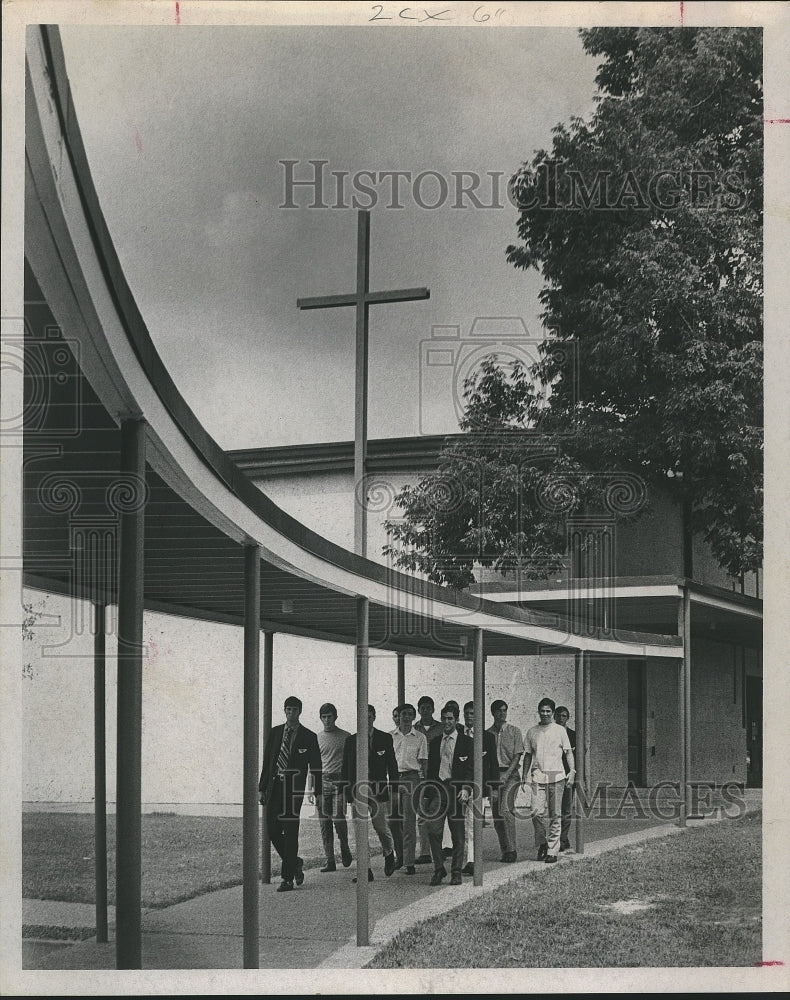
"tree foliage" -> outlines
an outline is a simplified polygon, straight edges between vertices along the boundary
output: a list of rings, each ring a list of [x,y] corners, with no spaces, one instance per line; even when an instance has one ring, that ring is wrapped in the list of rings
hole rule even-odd
[[[735,575],[758,568],[762,559],[762,37],[758,29],[599,28],[580,32],[586,52],[599,57],[597,107],[589,121],[577,118],[554,127],[552,149],[540,151],[513,176],[512,191],[518,197],[517,243],[507,248],[507,258],[516,268],[539,271],[545,283],[540,295],[546,337],[539,362],[530,370],[520,364],[505,370],[490,360],[466,385],[465,439],[446,451],[440,471],[399,494],[405,518],[388,526],[397,563],[461,588],[472,581],[475,561],[505,571],[530,563],[529,575],[546,575],[560,563],[564,540],[561,519],[536,500],[536,487],[546,473],[576,472],[571,511],[585,507],[602,487],[597,471],[628,470],[684,505],[692,532],[703,534],[721,565]],[[577,365],[570,367],[556,345],[573,342]]]

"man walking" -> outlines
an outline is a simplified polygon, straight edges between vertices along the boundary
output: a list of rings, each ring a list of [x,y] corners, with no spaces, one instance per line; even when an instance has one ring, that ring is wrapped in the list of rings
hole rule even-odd
[[[484,730],[482,755],[483,759],[483,787],[481,795],[481,808],[485,807],[483,799],[490,796],[492,787],[496,786],[499,776],[499,770],[496,753],[496,742],[492,733]],[[474,810],[471,801],[466,804],[465,815],[465,863],[463,873],[469,875],[474,875]],[[474,703],[470,701],[464,705],[464,734],[474,740]]]
[[[332,703],[324,703],[318,712],[324,730],[317,735],[322,765],[322,793],[316,797],[322,840],[326,861],[320,872],[336,872],[333,823],[338,837],[343,867],[349,867],[352,861],[352,855],[349,847],[346,815],[346,800],[343,791],[343,758],[345,742],[350,734],[336,725],[337,711]]]
[[[575,763],[566,729],[553,721],[555,703],[549,698],[542,698],[538,705],[539,724],[528,729],[523,769],[523,783],[531,782],[533,798],[533,823],[538,862],[556,863],[560,841],[561,825],[561,809],[563,789],[575,779]],[[550,823],[547,837],[545,826],[546,814]],[[567,776],[563,761],[567,762]]]
[[[304,880],[303,861],[298,855],[299,823],[308,770],[312,771],[316,795],[322,795],[321,757],[316,734],[300,724],[299,719],[302,709],[302,701],[293,695],[284,701],[285,724],[273,727],[264,751],[263,767],[259,783],[260,801],[265,808],[271,842],[281,859],[281,883],[278,887],[277,892],[292,891],[295,883],[300,886]]]
[[[447,875],[443,860],[442,839],[446,819],[449,826],[452,843],[451,885],[461,885],[464,844],[464,811],[472,791],[474,775],[473,768],[473,740],[458,730],[458,709],[447,704],[441,711],[442,737],[430,745],[428,763],[428,784],[424,797],[426,814],[428,818],[429,840],[434,869],[430,884],[438,886]]]
[[[435,706],[433,699],[429,696],[425,695],[419,699],[417,707],[420,718],[418,722],[414,725],[414,729],[423,734],[426,738],[429,747],[434,740],[440,738],[442,734],[442,727],[441,722],[433,717]],[[430,849],[427,822],[418,814],[417,825],[417,832],[419,839],[419,855],[415,860],[415,864],[427,864],[431,863]]]
[[[561,810],[561,822],[560,853],[571,849],[569,839],[574,790],[574,783],[569,784],[566,779],[566,784],[563,790]],[[554,721],[565,728],[575,761],[576,745],[576,732],[567,725],[570,715],[568,708],[564,706],[558,706],[554,713]],[[563,755],[563,761],[566,777],[569,771],[568,763]]]
[[[504,862],[513,862],[517,861],[514,802],[519,783],[519,765],[524,749],[523,737],[519,728],[507,723],[508,704],[502,700],[495,700],[490,707],[494,722],[488,732],[493,734],[495,738],[498,767],[499,771],[497,784],[491,790],[491,801],[494,824],[502,854],[500,860]]]
[[[368,788],[359,790],[356,786],[356,759],[358,734],[350,735],[345,742],[343,758],[343,776],[347,800],[352,803],[353,814],[358,815],[362,803],[367,804],[372,826],[378,837],[383,851],[385,875],[389,877],[395,869],[395,859],[393,839],[386,818],[390,785],[397,782],[397,768],[391,735],[374,728],[376,713],[374,706],[368,705]],[[369,882],[374,880],[373,871],[369,867],[368,874]]]
[[[415,872],[416,823],[415,790],[425,775],[425,768],[428,758],[428,744],[425,736],[414,728],[413,723],[416,714],[413,705],[405,704],[400,707],[399,727],[392,738],[398,770],[398,782],[391,826],[394,839],[396,858],[396,868],[405,867],[405,873],[412,876]]]

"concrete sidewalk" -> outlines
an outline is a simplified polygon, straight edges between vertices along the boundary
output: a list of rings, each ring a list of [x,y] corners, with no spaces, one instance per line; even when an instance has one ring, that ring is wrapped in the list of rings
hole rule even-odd
[[[518,835],[521,861],[514,864],[500,864],[496,835],[490,826],[484,830],[484,887],[476,889],[467,876],[462,886],[429,887],[431,866],[418,866],[416,876],[407,876],[401,871],[385,879],[380,856],[372,860],[376,879],[370,886],[371,946],[359,949],[355,944],[354,868],[323,874],[315,868],[307,870],[304,884],[292,893],[276,894],[276,883],[260,886],[260,968],[362,968],[376,951],[400,931],[531,872],[544,879],[557,869],[535,861],[530,825]],[[243,968],[242,886],[236,886],[143,914],[142,959],[143,969],[239,969]],[[98,944],[94,938],[65,946],[58,942],[24,941],[23,967],[27,969],[115,969],[114,927],[110,927],[110,943]],[[588,821],[586,853],[580,857],[571,852],[561,855],[561,864],[574,863],[635,843],[684,833],[676,824],[620,819]],[[24,923],[73,927],[94,927],[94,905],[25,900]],[[710,819],[689,823],[693,827],[718,821]]]

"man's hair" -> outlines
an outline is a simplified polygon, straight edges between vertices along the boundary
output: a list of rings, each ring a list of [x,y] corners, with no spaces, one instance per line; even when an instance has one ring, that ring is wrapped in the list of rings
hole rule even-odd
[[[499,699],[491,703],[490,710],[492,715],[502,708],[508,709],[507,703],[503,700]]]
[[[289,707],[293,707],[298,708],[301,713],[302,707],[302,701],[298,697],[294,696],[290,696],[285,699],[284,705],[284,709]]]
[[[416,716],[416,711],[413,705],[405,703],[399,707],[400,714],[401,713],[406,710],[411,710],[412,714]]]
[[[538,711],[545,706],[549,706],[554,713],[555,707],[555,702],[551,699],[545,696],[538,704]]]
[[[451,713],[457,721],[459,714],[459,708],[456,702],[453,701],[446,703],[441,712],[441,716],[447,713]]]
[[[319,717],[326,714],[330,714],[336,719],[338,714],[335,706],[331,703],[324,703],[319,710]]]
[[[370,704],[368,706],[368,712],[373,714],[374,719],[376,716],[376,711],[374,706]]]
[[[465,704],[463,708],[464,713],[471,709],[473,710],[474,708],[474,701],[470,701],[466,703]]]
[[[566,713],[570,718],[570,713],[568,707],[561,705],[556,707],[555,714]]]
[[[418,702],[418,708],[425,704],[430,704],[432,712],[436,706],[433,700],[430,696],[425,695],[420,698]]]
[[[455,706],[460,712],[460,707],[458,702],[453,699],[449,699],[446,703],[446,706]]]
[[[403,706],[399,705],[398,705],[393,708],[392,713],[393,715],[397,713],[399,715],[402,710]]]

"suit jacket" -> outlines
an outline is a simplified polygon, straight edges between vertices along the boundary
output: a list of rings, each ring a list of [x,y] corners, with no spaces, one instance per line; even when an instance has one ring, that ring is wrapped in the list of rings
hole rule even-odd
[[[467,785],[471,788],[474,778],[473,747],[473,740],[462,732],[457,732],[451,768],[450,781],[459,792],[462,786]],[[434,739],[429,746],[428,753],[427,776],[428,780],[438,781],[441,761],[441,749],[444,733],[441,738]]]
[[[309,767],[313,775],[315,794],[321,795],[321,778],[322,766],[320,752],[316,734],[300,724],[291,743],[287,770],[293,774],[292,784],[289,780],[288,786],[295,795],[303,796]],[[269,799],[277,772],[277,761],[279,756],[285,725],[281,724],[272,729],[264,751],[264,761],[258,789]]]
[[[499,781],[499,770],[495,736],[487,730],[483,730],[483,794],[487,795],[487,786]]]
[[[369,780],[374,798],[380,801],[386,799],[388,792],[388,783],[396,783],[399,776],[392,735],[374,728],[372,742],[369,748],[368,760]],[[353,734],[346,739],[344,747],[343,774],[346,796],[349,802],[353,797],[353,788],[356,781],[356,767],[357,735]]]

